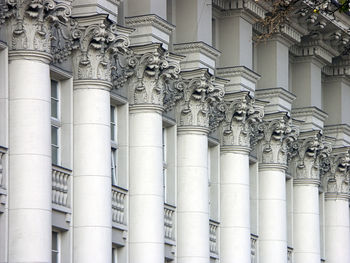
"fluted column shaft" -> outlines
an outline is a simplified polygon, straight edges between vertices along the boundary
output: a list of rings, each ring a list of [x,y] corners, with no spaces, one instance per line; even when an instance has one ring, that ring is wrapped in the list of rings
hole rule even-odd
[[[9,262],[51,262],[51,166],[50,107],[51,103],[50,92],[50,80],[49,63],[51,58],[47,53],[31,51],[9,51],[9,113],[11,117],[9,121],[9,223]]]
[[[250,254],[251,254],[250,235],[250,212],[249,167],[249,148],[245,147],[225,146],[227,147],[221,148],[221,155],[220,159],[221,163],[220,174],[220,205],[221,217],[220,254],[222,263],[234,262],[241,263],[251,263]]]
[[[177,215],[178,221],[177,225],[178,229],[178,262],[183,263],[187,262],[200,263],[208,262],[209,258],[209,193],[208,189],[207,156],[208,145],[207,136],[207,130],[193,127],[188,129],[178,128],[178,178]]]
[[[164,202],[163,191],[163,181],[162,172],[163,168],[162,153],[162,107],[158,107],[154,105],[138,105],[130,107],[130,187],[129,191],[130,207],[130,228],[129,232],[130,244],[130,263],[143,263],[152,262],[159,263],[164,262],[164,211],[163,206]]]
[[[74,226],[74,262],[78,263],[99,262],[111,262],[112,239],[111,216],[111,199],[110,138],[110,92],[111,84],[105,81],[91,80],[76,80],[74,83],[74,93],[73,91],[74,105],[74,152],[73,156],[74,160],[73,192],[74,208],[73,220]]]
[[[259,245],[259,253],[260,263],[287,263],[287,230],[286,207],[286,187],[285,166],[277,164],[259,164]]]

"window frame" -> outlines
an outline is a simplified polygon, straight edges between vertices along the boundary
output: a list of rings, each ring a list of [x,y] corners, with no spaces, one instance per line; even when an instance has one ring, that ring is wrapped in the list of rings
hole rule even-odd
[[[110,117],[111,143],[111,182],[112,186],[118,186],[118,164],[117,166],[118,160],[118,118],[118,114],[117,110],[118,106],[111,103],[110,108]],[[113,136],[112,133],[112,126],[114,127],[113,130]],[[113,115],[113,119],[112,121],[112,117]]]
[[[53,239],[54,233],[56,234],[56,238],[57,238],[56,242],[57,246],[55,251],[53,247],[53,243],[54,242],[52,242],[51,246],[51,260],[53,257],[53,253],[56,253],[56,262],[59,263],[61,262],[61,233],[58,231],[53,230],[52,233],[52,241],[54,240]],[[53,260],[52,262],[54,262]]]
[[[52,91],[51,94],[51,99],[50,103],[51,103],[50,107],[51,112],[50,116],[51,122],[51,160],[52,164],[60,166],[61,164],[61,86],[60,81],[54,78],[51,78],[51,90],[52,88],[52,82],[56,82],[57,96],[57,98],[53,97],[52,96]],[[52,100],[55,100],[57,104],[57,117],[53,116],[52,115]],[[57,129],[57,144],[53,144],[52,135],[52,129],[53,127]],[[56,162],[53,161],[53,148],[57,148],[57,158]]]

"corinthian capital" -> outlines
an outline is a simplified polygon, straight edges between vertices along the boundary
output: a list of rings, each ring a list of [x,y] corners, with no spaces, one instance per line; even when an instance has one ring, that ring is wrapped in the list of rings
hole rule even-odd
[[[337,148],[333,150],[330,156],[322,161],[322,182],[324,187],[326,191],[326,198],[338,198],[349,199],[349,182],[350,160],[350,155],[348,147],[343,147],[341,148]]]
[[[163,49],[160,44],[148,44],[150,45],[132,47],[132,53],[124,58],[119,71],[117,70],[114,80],[116,86],[119,87],[125,84],[128,86],[129,100],[131,105],[144,104],[150,104],[163,107],[164,98],[166,93],[170,92],[169,83],[172,80],[177,79],[180,72],[179,59],[177,56],[170,54]]]
[[[6,0],[4,5],[0,6],[0,23],[2,22],[6,24],[7,30],[7,38],[10,50],[16,50],[25,51],[23,50],[39,51],[49,53],[51,52],[51,27],[56,24],[61,23],[66,23],[71,14],[71,7],[65,3],[61,3],[51,0]]]
[[[76,18],[72,27],[72,34],[73,43],[72,47],[73,51],[74,80],[101,80],[111,82],[111,72],[115,62],[121,54],[126,54],[130,53],[129,47],[129,39],[122,35],[117,35],[117,29],[115,24],[107,20],[107,15],[93,15],[95,16]]]
[[[221,117],[213,115],[220,115],[219,111],[223,113],[222,104],[219,104],[223,101],[224,93],[224,87],[215,82],[215,78],[209,74],[206,69],[200,69],[181,73],[181,80],[174,83],[174,91],[173,100],[177,102],[175,107],[177,122],[179,126],[195,126],[210,129],[212,124],[214,127],[220,120],[215,119]]]
[[[263,107],[256,107],[255,101],[249,94],[249,92],[238,92],[225,95],[225,117],[220,128],[221,144],[223,146],[239,146],[250,147],[250,141],[253,124],[257,124],[261,122],[264,115]]]
[[[265,115],[263,122],[261,124],[255,125],[254,130],[254,138],[258,143],[258,157],[260,162],[264,164],[272,164],[287,165],[287,161],[291,151],[293,150],[293,143],[296,141],[299,134],[299,130],[297,126],[292,125],[292,120],[286,113],[282,112],[280,113],[276,113]]]
[[[320,163],[326,158],[328,158],[332,150],[331,144],[326,142],[324,137],[320,131],[312,131],[308,132],[301,133],[299,140],[294,143],[295,153],[292,158],[294,183],[313,183],[318,185],[320,178]]]

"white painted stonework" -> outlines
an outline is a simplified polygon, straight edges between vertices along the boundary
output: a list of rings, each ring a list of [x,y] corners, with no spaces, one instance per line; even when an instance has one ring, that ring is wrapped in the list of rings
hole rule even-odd
[[[337,20],[331,21],[322,13],[316,15],[300,0],[300,9],[284,27],[264,43],[255,41],[264,28],[257,23],[271,7],[271,1],[205,0],[157,0],[61,1],[7,0],[0,2],[0,263],[220,263],[350,263],[349,177],[350,173],[350,102],[349,56],[341,54],[350,38],[346,30],[350,25],[350,17],[346,14],[337,14]]]

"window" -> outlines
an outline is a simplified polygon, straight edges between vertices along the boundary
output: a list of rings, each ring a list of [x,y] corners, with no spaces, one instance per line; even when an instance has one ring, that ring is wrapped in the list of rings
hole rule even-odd
[[[59,263],[60,261],[60,233],[58,232],[54,232],[53,230],[52,235],[52,263]]]
[[[116,126],[117,120],[117,107],[111,105],[110,110],[110,119],[111,139],[111,171],[112,181],[112,185],[117,185],[118,183],[118,175],[117,162],[118,158],[117,153],[118,155],[117,149],[118,151],[117,138],[117,124]]]
[[[166,203],[167,199],[167,161],[167,130],[168,129],[164,128],[162,130],[162,146],[163,170],[163,186],[164,200]]]
[[[60,129],[61,125],[60,118],[60,95],[59,82],[55,81],[56,80],[51,80],[51,147],[52,163],[56,165],[60,165]]]

